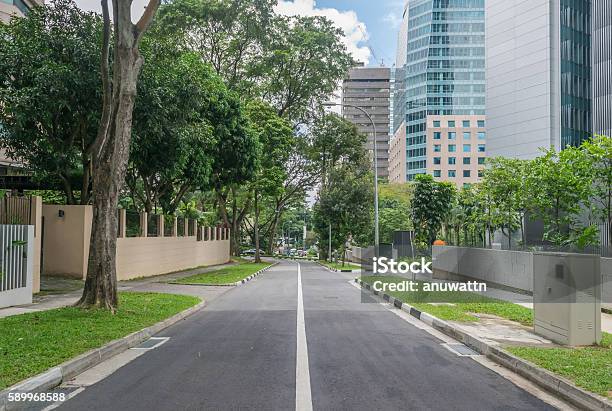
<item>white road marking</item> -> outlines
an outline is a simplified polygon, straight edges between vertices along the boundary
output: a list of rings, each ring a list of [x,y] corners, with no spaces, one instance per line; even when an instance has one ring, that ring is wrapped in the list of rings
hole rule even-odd
[[[310,381],[307,342],[306,338],[303,299],[301,275],[301,268],[299,262],[297,265],[298,280],[297,307],[297,336],[296,359],[296,411],[313,411]]]

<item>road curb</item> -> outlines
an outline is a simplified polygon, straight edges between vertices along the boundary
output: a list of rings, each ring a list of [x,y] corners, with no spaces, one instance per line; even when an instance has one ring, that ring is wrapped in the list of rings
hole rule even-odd
[[[370,284],[364,282],[356,277],[355,282],[365,289],[376,295],[380,296],[386,301],[437,330],[453,338],[499,364],[537,384],[556,395],[568,401],[579,408],[590,410],[612,410],[612,401],[595,393],[591,393],[577,386],[572,382],[521,358],[517,357],[506,351],[469,334],[463,330],[436,317],[422,311],[387,294],[375,291]]]
[[[280,263],[278,262],[273,262],[272,264],[260,270],[248,277],[242,280],[235,283],[234,285],[239,286],[245,284],[264,272]]]
[[[240,281],[234,282],[235,283],[219,284],[193,283],[168,282],[168,284],[178,285],[197,286],[205,286],[214,287],[212,286],[221,287],[233,287],[242,285],[246,283],[262,273],[268,270],[280,262],[273,262],[273,263]]]
[[[206,306],[206,302],[202,301],[196,305],[155,324],[116,340],[110,342],[100,347],[82,354],[46,371],[0,391],[0,411],[10,411],[22,409],[32,404],[27,402],[8,402],[8,393],[13,392],[45,392],[69,380],[88,369],[124,351],[137,345],[170,326],[201,310]]]
[[[336,272],[351,273],[357,271],[359,270],[342,270],[344,269],[339,270],[334,268],[329,267],[323,264],[318,261],[315,261],[315,263],[326,269],[331,272]]]

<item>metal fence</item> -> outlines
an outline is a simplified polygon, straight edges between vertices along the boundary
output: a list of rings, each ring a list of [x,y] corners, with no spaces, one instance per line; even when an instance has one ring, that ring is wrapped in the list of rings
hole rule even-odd
[[[33,259],[34,227],[23,225],[0,225],[0,307],[5,307],[15,305],[31,303],[32,299],[33,265]]]
[[[32,200],[32,196],[14,196],[4,195],[0,201],[0,224],[13,224],[28,225],[32,224],[31,220]]]

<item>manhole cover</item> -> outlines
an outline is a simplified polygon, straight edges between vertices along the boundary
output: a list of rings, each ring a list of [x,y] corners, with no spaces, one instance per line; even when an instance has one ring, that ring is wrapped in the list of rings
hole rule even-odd
[[[441,344],[459,356],[475,356],[480,355],[480,354],[466,346],[466,345],[460,343],[456,343],[448,344],[444,343],[446,344]]]
[[[144,350],[148,350],[156,348],[166,342],[169,338],[170,337],[153,337],[143,342],[139,345],[132,348],[133,349]]]

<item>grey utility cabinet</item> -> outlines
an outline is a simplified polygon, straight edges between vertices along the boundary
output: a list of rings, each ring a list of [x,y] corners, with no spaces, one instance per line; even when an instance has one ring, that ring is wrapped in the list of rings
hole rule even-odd
[[[561,344],[573,346],[594,344],[601,342],[601,274],[600,265],[601,259],[599,255],[558,252],[533,252],[534,294],[534,327],[535,333]]]

